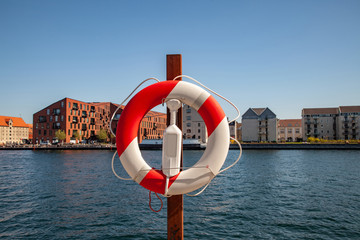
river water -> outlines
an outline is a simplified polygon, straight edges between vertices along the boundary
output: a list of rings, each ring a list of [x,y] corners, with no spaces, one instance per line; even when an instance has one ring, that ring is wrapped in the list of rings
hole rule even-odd
[[[184,239],[360,239],[360,155],[358,151],[280,150],[246,150],[238,164],[227,172],[216,177],[205,191],[198,197],[184,197]],[[162,198],[165,204],[159,213],[152,212],[149,208],[149,200],[148,191],[132,181],[122,181],[113,176],[110,164],[113,151],[36,151],[27,150],[23,151],[0,151],[0,239],[166,239],[166,199]],[[142,151],[144,158],[154,167],[160,167],[161,151]],[[189,166],[201,156],[202,151],[184,151],[184,164]],[[227,166],[235,158],[239,151],[229,151]],[[160,201],[153,195],[152,205],[155,209],[160,207]],[[125,176],[123,170],[118,171]]]

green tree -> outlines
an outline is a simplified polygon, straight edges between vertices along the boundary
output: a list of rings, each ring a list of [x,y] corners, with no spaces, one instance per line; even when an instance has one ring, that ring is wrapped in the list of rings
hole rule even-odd
[[[55,133],[55,137],[60,141],[63,143],[63,142],[66,138],[66,135],[64,131],[59,129],[59,131],[58,129]]]
[[[105,129],[100,129],[100,130],[96,136],[100,142],[104,142],[108,139],[108,135]]]
[[[78,131],[74,131],[73,134],[73,138],[78,139],[76,140],[80,140],[80,136],[81,137]]]

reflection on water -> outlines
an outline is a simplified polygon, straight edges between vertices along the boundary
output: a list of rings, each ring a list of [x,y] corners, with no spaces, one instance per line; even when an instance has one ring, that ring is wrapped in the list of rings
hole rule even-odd
[[[264,151],[246,150],[237,166],[215,178],[203,194],[197,197],[184,197],[184,222],[185,238],[190,239],[360,239],[360,159],[357,151],[279,151]],[[6,239],[22,238],[47,239],[106,239],[110,238],[133,239],[166,239],[166,204],[160,213],[151,212],[148,205],[148,191],[132,181],[119,181],[112,173],[110,164],[113,151],[30,151],[0,151],[0,237]],[[141,151],[144,157],[152,167],[161,168],[161,151]],[[204,151],[184,151],[184,166],[189,167],[199,160]],[[230,151],[226,166],[230,165],[237,157],[238,151]],[[127,176],[117,160],[116,169],[123,176]],[[154,198],[153,207],[158,208],[161,204]]]

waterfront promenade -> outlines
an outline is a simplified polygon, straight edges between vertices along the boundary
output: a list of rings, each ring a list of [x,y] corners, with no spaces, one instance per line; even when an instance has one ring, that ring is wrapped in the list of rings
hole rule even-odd
[[[338,144],[318,143],[320,144],[312,143],[247,143],[242,143],[241,145],[243,150],[360,150],[360,144]],[[28,145],[22,145],[6,146],[0,147],[0,150],[116,150],[116,144],[75,144],[53,145],[34,145],[30,144]],[[162,150],[162,145],[140,145],[140,150]],[[183,145],[184,150],[203,150],[206,149],[196,145]],[[233,150],[239,149],[238,144],[230,144],[230,149]]]

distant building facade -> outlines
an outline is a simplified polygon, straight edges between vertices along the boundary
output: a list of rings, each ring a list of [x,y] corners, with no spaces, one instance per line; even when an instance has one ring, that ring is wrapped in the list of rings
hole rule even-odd
[[[340,106],[339,109],[339,115],[337,119],[337,136],[339,139],[350,140],[359,140],[360,138],[360,106]]]
[[[242,141],[247,142],[277,142],[277,119],[275,114],[268,108],[249,108],[242,116]]]
[[[6,144],[11,144],[18,143],[16,144],[24,143],[29,140],[29,128],[28,124],[25,123],[23,119],[19,117],[1,116],[0,117],[0,143],[1,145]]]
[[[307,108],[302,110],[302,116],[303,136],[304,140],[310,137],[331,140],[352,140],[350,139],[359,140],[360,135],[359,131],[360,121],[360,106],[341,106],[334,108]]]
[[[187,105],[184,105],[183,110],[183,134],[185,139],[197,139],[201,141],[202,143],[206,143],[208,138],[206,125],[199,113],[194,109]]]
[[[69,98],[65,98],[56,102],[37,112],[33,116],[33,143],[49,142],[50,143],[58,141],[55,136],[56,131],[61,130],[65,132],[66,136],[65,142],[79,142],[84,140],[88,141],[95,140],[100,130],[103,129],[108,133],[109,139],[115,142],[115,138],[112,138],[110,133],[110,126],[114,133],[116,133],[117,123],[124,106],[121,106],[118,112],[115,116],[111,126],[109,125],[113,114],[120,105],[109,102],[84,102]],[[162,122],[157,125],[158,118],[152,120],[142,128],[142,124],[140,124],[139,137],[139,141],[145,138],[153,138],[154,135],[162,137],[163,131],[166,128]],[[150,128],[154,130],[153,134],[146,134]],[[149,122],[149,119],[144,119],[145,122]],[[156,124],[156,130],[153,129]]]
[[[286,119],[282,120],[278,120],[278,141],[281,142],[296,142],[301,141],[303,140],[302,129],[302,119]]]

